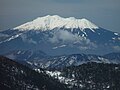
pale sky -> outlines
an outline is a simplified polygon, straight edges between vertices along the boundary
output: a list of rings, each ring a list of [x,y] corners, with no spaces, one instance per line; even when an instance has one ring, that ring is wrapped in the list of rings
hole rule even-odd
[[[9,28],[13,28],[24,23],[32,20],[40,16],[51,15],[58,15],[64,17],[72,17],[81,18],[85,18],[89,20],[95,24],[101,27],[109,30],[114,31],[120,32],[120,0],[0,0],[0,30],[5,30]]]

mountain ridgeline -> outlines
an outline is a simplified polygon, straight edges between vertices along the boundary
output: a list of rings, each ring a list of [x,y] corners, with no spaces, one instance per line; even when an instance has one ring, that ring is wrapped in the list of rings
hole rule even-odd
[[[57,68],[62,68],[70,66],[78,66],[89,62],[104,63],[110,63],[119,64],[120,62],[120,54],[119,52],[117,53],[112,53],[101,56],[100,55],[86,54],[76,54],[66,55],[47,57],[39,59],[36,57],[34,60],[34,58],[26,60],[26,64],[27,63],[32,66],[37,67],[43,68],[46,69],[54,68],[59,69]],[[16,59],[20,60],[17,58],[16,58]]]
[[[77,19],[73,17],[67,18],[63,18],[59,16],[55,15],[51,16],[50,15],[43,17],[39,17],[36,19],[32,21],[19,26],[12,29],[7,30],[0,32],[0,54],[2,54],[3,55],[12,51],[21,50],[30,50],[34,51],[39,50],[44,52],[48,55],[53,56],[66,54],[66,55],[79,53],[83,53],[88,54],[88,53],[93,54],[97,54],[101,55],[112,52],[119,52],[120,50],[120,35],[119,33],[106,30],[100,27],[99,27],[88,20],[86,19]]]

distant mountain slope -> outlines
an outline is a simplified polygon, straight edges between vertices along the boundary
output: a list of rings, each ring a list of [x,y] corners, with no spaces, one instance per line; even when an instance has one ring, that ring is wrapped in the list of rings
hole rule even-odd
[[[23,50],[30,50],[30,49],[34,51],[36,50],[40,50],[44,52],[48,55],[54,56],[59,55],[67,55],[81,53],[102,55],[107,53],[114,52],[119,52],[120,50],[120,35],[119,33],[110,31],[100,27],[94,24],[88,20],[86,19],[77,19],[73,17],[65,18],[61,17],[57,15],[53,15],[53,16],[48,15],[43,17],[38,17],[38,18],[34,20],[21,25],[12,29],[0,32],[0,54],[4,55],[5,53],[9,53],[10,51]]]
[[[0,90],[67,90],[65,86],[66,85],[61,84],[56,80],[47,75],[44,71],[45,70],[39,69],[40,71],[40,73],[38,73],[30,69],[25,66],[23,66],[23,65],[9,59],[2,56],[0,56]]]
[[[13,50],[15,51],[11,51],[8,53],[4,54],[5,56],[9,58],[17,61],[21,61],[32,60],[37,60],[48,57],[48,55],[45,55],[47,54],[39,50],[33,50],[35,51],[31,50]]]
[[[90,63],[83,64],[79,66],[72,66],[57,70],[56,69],[51,71],[46,72],[49,74],[49,75],[55,77],[53,78],[57,78],[61,81],[60,82],[64,83],[70,88],[72,88],[72,90],[119,90],[120,88],[120,64],[109,64],[97,63],[94,62]]]
[[[48,68],[61,68],[74,65],[76,66],[80,65],[84,63],[90,62],[105,63],[114,63],[119,64],[120,62],[120,54],[119,52],[106,54],[102,56],[98,55],[90,54],[75,54],[67,55],[53,56],[49,56],[43,52],[39,50],[34,51],[30,50],[18,50],[16,51],[12,51],[6,54],[5,55],[5,56],[18,62],[26,65],[32,67]]]
[[[54,68],[61,68],[71,66],[76,66],[89,62],[104,63],[114,63],[119,64],[120,62],[120,53],[112,53],[112,55],[110,54],[102,56],[90,54],[79,54],[65,55],[50,57],[40,59],[36,60],[27,60],[27,63],[33,66],[44,68],[49,68],[47,69]]]
[[[111,53],[104,55],[104,57],[110,59],[110,60],[114,60],[116,63],[116,61],[120,61],[120,52],[115,52],[117,53]]]

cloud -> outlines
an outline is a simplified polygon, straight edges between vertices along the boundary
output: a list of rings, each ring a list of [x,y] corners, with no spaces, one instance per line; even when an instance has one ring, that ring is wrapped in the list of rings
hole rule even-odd
[[[91,42],[84,44],[80,45],[82,46],[77,47],[81,50],[94,49],[96,49],[98,47],[95,43]]]
[[[35,44],[36,44],[38,43],[31,38],[28,38],[27,35],[23,34],[22,33],[21,37],[24,43],[25,42]]]
[[[116,51],[120,51],[120,46],[115,46],[112,48]]]
[[[81,37],[80,35],[76,34],[74,34],[66,30],[59,30],[57,31],[54,33],[53,32],[53,37],[50,38],[49,41],[50,42],[54,44],[55,42],[55,44],[58,43],[62,44],[60,43],[65,44],[70,44],[68,45],[72,47],[77,46],[80,50],[84,50],[83,49],[85,50],[88,49],[95,48],[98,46],[92,42],[88,39],[84,38],[86,37]]]
[[[49,39],[50,42],[54,43],[58,43],[59,41],[66,42],[74,42],[79,41],[83,38],[80,38],[77,34],[73,34],[65,30],[60,30],[54,33],[52,38]]]

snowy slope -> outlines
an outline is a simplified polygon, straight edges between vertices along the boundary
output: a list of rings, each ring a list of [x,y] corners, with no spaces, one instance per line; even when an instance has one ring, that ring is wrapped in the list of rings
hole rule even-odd
[[[82,30],[86,28],[95,29],[96,29],[99,27],[97,26],[86,19],[82,18],[84,19],[77,19],[73,17],[65,18],[63,18],[57,15],[53,15],[53,16],[48,15],[43,17],[38,17],[38,18],[30,22],[28,22],[24,24],[14,28],[14,29],[25,30],[40,30],[44,31],[47,30],[51,30],[55,28],[63,28],[61,27],[68,28],[80,28]]]
[[[92,63],[85,63],[87,64],[83,64],[79,66],[74,66],[66,67],[62,69],[47,71],[45,72],[49,75],[53,77],[58,79],[61,83],[65,83],[69,88],[72,88],[72,90],[100,90],[98,89],[103,90],[119,90],[120,86],[119,84],[120,80],[119,76],[120,72],[120,64],[114,64]]]

